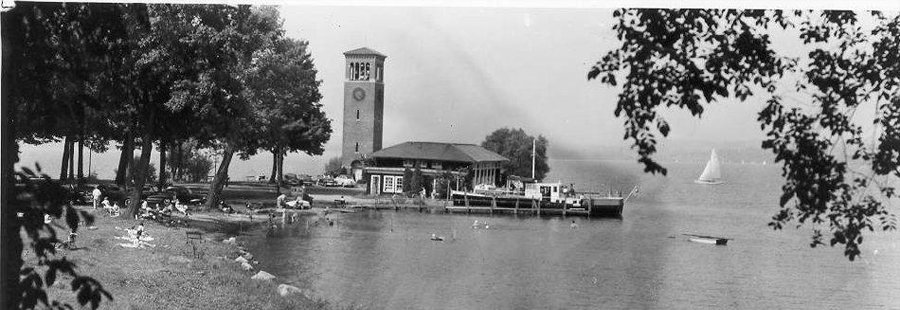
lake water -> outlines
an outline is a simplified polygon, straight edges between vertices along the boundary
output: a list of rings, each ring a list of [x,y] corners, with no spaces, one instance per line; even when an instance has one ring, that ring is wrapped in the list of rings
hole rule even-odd
[[[646,175],[632,162],[600,161],[551,161],[552,171],[546,180],[573,182],[578,190],[597,191],[611,189],[626,191],[633,185],[641,185],[640,194],[628,201],[621,219],[602,219],[547,217],[432,214],[409,211],[372,211],[335,215],[335,226],[294,224],[279,230],[274,237],[253,236],[250,248],[260,258],[259,268],[277,275],[280,281],[313,288],[314,293],[340,305],[356,305],[376,309],[721,309],[867,309],[900,308],[900,233],[877,233],[865,239],[862,258],[850,263],[839,248],[809,248],[810,230],[790,228],[775,232],[766,225],[776,211],[780,185],[779,168],[771,165],[722,165],[727,184],[716,186],[695,185],[692,181],[703,169],[703,164],[668,164],[669,177]],[[728,246],[715,246],[688,242],[681,234],[690,232],[731,237]],[[489,228],[472,229],[473,221],[488,222]],[[432,233],[446,237],[443,243],[428,240]],[[578,224],[576,230],[569,227],[573,220]]]

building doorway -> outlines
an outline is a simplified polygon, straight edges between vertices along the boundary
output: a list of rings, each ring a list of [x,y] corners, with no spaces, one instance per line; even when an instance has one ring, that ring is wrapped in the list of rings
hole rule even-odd
[[[380,195],[381,193],[381,176],[379,175],[372,175],[370,181],[370,194],[373,195]]]

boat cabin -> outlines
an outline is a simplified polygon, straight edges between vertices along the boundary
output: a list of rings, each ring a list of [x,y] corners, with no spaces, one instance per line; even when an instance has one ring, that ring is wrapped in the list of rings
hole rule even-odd
[[[570,188],[558,182],[553,183],[525,183],[524,196],[530,199],[538,199],[557,203],[578,204],[579,199],[576,199],[575,195],[569,192]]]

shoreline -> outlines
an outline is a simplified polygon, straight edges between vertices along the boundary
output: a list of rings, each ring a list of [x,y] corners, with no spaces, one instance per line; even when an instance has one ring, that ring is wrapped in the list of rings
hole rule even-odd
[[[108,217],[103,210],[92,210],[91,206],[79,205],[75,209],[92,213],[95,217],[92,225],[79,227],[75,249],[59,250],[57,254],[74,262],[79,273],[97,279],[112,296],[112,300],[102,300],[100,309],[187,309],[206,308],[229,309],[327,309],[342,308],[314,295],[308,288],[295,286],[256,268],[253,255],[246,251],[244,236],[262,227],[256,226],[267,221],[267,216],[262,214],[251,221],[248,217],[231,216],[218,212],[198,212],[189,217],[173,216],[187,224],[169,226],[150,220],[139,220],[117,217]],[[77,306],[75,294],[69,288],[70,277],[64,276],[47,288],[48,298]],[[144,223],[145,233],[139,241],[128,229]],[[22,255],[27,264],[34,264],[35,258],[32,252]],[[196,239],[190,240],[190,230],[199,232]],[[63,220],[54,218],[54,226],[59,234],[60,229],[56,224]],[[251,268],[240,262],[242,257]]]

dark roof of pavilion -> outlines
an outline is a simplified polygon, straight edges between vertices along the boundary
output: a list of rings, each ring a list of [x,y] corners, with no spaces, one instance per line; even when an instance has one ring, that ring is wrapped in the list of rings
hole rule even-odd
[[[476,163],[477,162],[493,162],[508,161],[508,159],[494,152],[477,145],[471,144],[428,142],[405,142],[375,152],[371,155],[376,158],[414,159]]]

